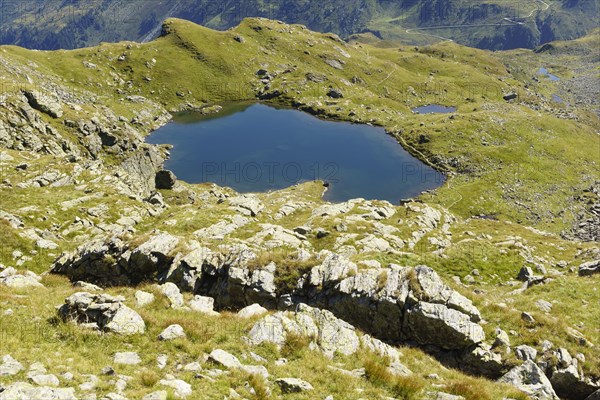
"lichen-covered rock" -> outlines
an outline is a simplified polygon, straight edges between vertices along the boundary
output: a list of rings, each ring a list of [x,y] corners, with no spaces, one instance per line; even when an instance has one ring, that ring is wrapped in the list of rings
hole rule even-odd
[[[498,380],[501,382],[511,384],[535,399],[544,400],[559,400],[550,382],[541,369],[532,361],[529,360],[521,365],[514,368]]]
[[[68,297],[58,311],[60,316],[67,321],[72,321],[83,324],[95,324],[98,329],[108,332],[124,335],[140,334],[145,332],[145,323],[139,314],[123,304],[124,298],[120,297],[115,297],[105,294],[92,294],[85,292],[78,292]]]
[[[24,90],[23,93],[27,99],[31,107],[35,109],[51,116],[54,118],[58,118],[62,117],[63,113],[61,104],[59,99],[53,95],[45,93],[38,91],[34,91]]]
[[[158,339],[164,341],[172,340],[174,339],[187,337],[184,330],[181,326],[177,324],[173,324],[168,327],[162,332],[159,334]]]
[[[256,303],[251,305],[244,308],[237,313],[237,316],[244,319],[251,318],[262,315],[268,312],[268,310]]]
[[[4,355],[2,359],[2,363],[0,366],[0,376],[10,376],[18,374],[19,372],[23,370],[23,365],[9,355]]]
[[[248,335],[249,343],[256,345],[265,342],[271,342],[280,346],[284,344],[286,339],[289,334],[309,336],[326,355],[333,355],[336,351],[345,354],[354,354],[360,346],[359,339],[354,327],[347,323],[335,317],[331,312],[310,307],[303,304],[299,304],[295,313],[287,312],[279,312],[273,315],[265,317],[255,324]]]
[[[10,385],[6,386],[2,392],[0,392],[0,400],[35,400],[39,399],[50,400],[77,400],[75,393],[75,389],[71,388],[54,388],[42,386],[43,387],[35,387],[28,383],[22,382],[17,382]]]
[[[314,389],[312,385],[307,382],[297,378],[279,378],[275,382],[281,389],[284,394],[293,393],[298,393],[306,391],[310,391]]]
[[[404,326],[408,336],[419,343],[425,345],[434,345],[444,349],[453,350],[462,349],[481,342],[486,338],[483,329],[480,325],[473,323],[467,315],[443,305],[424,302],[420,302],[407,310]]]

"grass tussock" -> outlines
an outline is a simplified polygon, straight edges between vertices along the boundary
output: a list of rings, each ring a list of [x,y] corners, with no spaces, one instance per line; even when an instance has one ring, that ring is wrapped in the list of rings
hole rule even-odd
[[[266,400],[271,398],[269,389],[268,388],[263,377],[255,374],[251,374],[248,378],[248,382],[250,386],[254,389],[254,393],[253,400]]]
[[[301,357],[305,349],[307,349],[310,344],[311,340],[308,336],[292,333],[288,333],[286,337],[286,341],[282,347],[281,352],[282,356],[289,359],[297,359]]]
[[[305,260],[298,260],[297,251],[282,247],[258,253],[258,256],[249,263],[248,268],[252,270],[263,268],[271,263],[276,263],[275,279],[276,291],[278,295],[290,293],[294,290],[296,284],[301,277],[317,264],[317,260],[313,257]]]
[[[374,357],[367,359],[364,363],[365,373],[368,381],[377,386],[383,387],[390,391],[396,398],[404,400],[420,400],[422,397],[422,393],[425,386],[423,379],[414,375],[408,376],[397,376],[391,373],[386,366],[388,360],[381,361]]]

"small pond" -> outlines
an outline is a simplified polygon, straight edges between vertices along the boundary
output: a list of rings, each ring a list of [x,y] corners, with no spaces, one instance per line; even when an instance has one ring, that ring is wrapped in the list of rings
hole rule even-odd
[[[564,100],[559,96],[555,94],[552,94],[552,100],[557,103],[564,103]]]
[[[456,111],[456,107],[447,107],[439,105],[425,105],[427,106],[423,106],[412,109],[413,112],[419,114],[445,113],[452,113]]]
[[[394,138],[386,134],[383,128],[341,122],[325,121],[303,112],[290,109],[282,109],[260,103],[227,105],[220,113],[206,116],[199,113],[185,113],[175,116],[173,121],[149,136],[148,142],[155,144],[172,144],[171,157],[164,167],[171,170],[181,179],[190,183],[210,182],[230,187],[239,192],[263,192],[285,188],[304,181],[322,180],[330,184],[324,198],[333,202],[357,198],[387,200],[396,205],[401,199],[417,196],[423,191],[439,187],[444,181],[444,176],[405,151]]]
[[[555,75],[551,74],[547,69],[542,67],[537,72],[537,74],[546,76],[547,77],[552,81],[560,81],[560,78]]]

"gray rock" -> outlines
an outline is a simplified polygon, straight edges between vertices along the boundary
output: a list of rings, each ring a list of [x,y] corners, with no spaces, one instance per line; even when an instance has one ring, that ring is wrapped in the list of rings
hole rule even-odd
[[[549,302],[544,300],[537,300],[535,303],[536,306],[542,311],[547,312],[551,312],[552,308],[552,303]]]
[[[168,395],[167,391],[156,391],[146,395],[141,399],[144,400],[166,400],[168,399]]]
[[[509,348],[510,346],[510,339],[507,333],[501,329],[497,328],[496,331],[496,336],[495,341],[493,345],[493,347],[504,347]]]
[[[117,393],[111,393],[113,392],[106,394],[105,398],[109,400],[128,400],[127,398]]]
[[[178,287],[174,283],[168,282],[159,286],[161,291],[168,299],[170,301],[171,307],[176,309],[184,307],[184,301],[183,296]]]
[[[426,395],[426,400],[464,400],[466,399],[462,396],[452,395],[447,393],[441,392],[427,392]]]
[[[160,385],[166,386],[172,388],[174,391],[176,396],[180,398],[186,398],[193,394],[192,388],[190,384],[182,380],[176,379],[163,379],[159,381]]]
[[[199,362],[191,362],[193,363],[186,364],[183,368],[184,371],[198,372],[202,370],[202,367]]]
[[[0,365],[0,376],[10,376],[18,374],[23,368],[22,364],[20,363],[9,355],[4,355],[2,359],[2,365]]]
[[[121,304],[118,308],[115,313],[110,316],[110,320],[108,320],[104,323],[103,328],[105,331],[123,335],[141,334],[145,332],[145,323],[139,314],[127,306]]]
[[[504,369],[504,363],[501,355],[493,351],[489,345],[485,343],[480,343],[475,347],[464,352],[460,358],[462,368],[474,374],[497,378],[499,377]]]
[[[536,399],[543,400],[549,399],[554,400],[559,400],[550,382],[541,369],[532,361],[528,360],[523,364],[512,369],[499,380],[501,382],[511,384],[528,395]]]
[[[113,361],[115,364],[130,365],[136,365],[141,363],[142,361],[138,354],[135,352],[119,352],[115,354]]]
[[[293,393],[298,393],[306,391],[310,391],[314,389],[312,385],[307,382],[297,378],[279,378],[275,382],[281,389],[284,394]]]
[[[174,339],[186,337],[186,335],[183,329],[180,325],[177,324],[173,324],[166,328],[163,332],[159,334],[158,339],[163,341],[172,340]]]
[[[507,101],[510,101],[515,99],[519,97],[518,96],[517,93],[511,92],[503,96],[503,99]]]
[[[191,309],[194,311],[209,314],[215,313],[214,308],[214,299],[211,297],[196,295],[193,300],[191,300],[189,304]]]
[[[525,282],[529,281],[533,276],[534,278],[534,273],[531,267],[522,267],[517,277],[517,279],[518,279]]]
[[[522,320],[529,323],[535,323],[535,319],[534,318],[530,313],[526,312],[522,312],[521,317]]]
[[[589,276],[600,273],[600,259],[598,260],[592,261],[584,263],[579,266],[579,276]]]
[[[37,110],[47,114],[54,118],[61,118],[63,114],[62,107],[60,101],[54,95],[43,93],[39,91],[34,91],[24,90],[23,93],[27,99],[31,107]]]
[[[330,88],[327,93],[327,96],[334,99],[339,99],[344,97],[342,92],[339,90],[332,88]]]
[[[82,324],[86,324],[91,322],[96,324],[98,328],[108,332],[124,335],[131,335],[145,332],[145,324],[142,318],[133,310],[123,304],[124,298],[120,297],[115,297],[104,294],[92,294],[85,292],[79,292],[72,295],[65,300],[65,304],[60,307],[58,311],[63,320],[72,321]]]
[[[157,189],[164,189],[168,190],[173,189],[177,181],[177,178],[173,172],[168,170],[161,170],[156,173],[155,184]]]
[[[141,307],[150,304],[155,301],[155,296],[151,293],[139,290],[135,292],[135,294],[136,304]]]
[[[143,276],[165,270],[170,266],[174,258],[171,253],[179,243],[179,238],[166,233],[160,233],[151,237],[145,242],[137,248],[132,251],[129,260],[130,270]]]
[[[45,287],[38,281],[42,279],[33,273],[27,272],[24,274],[10,274],[4,277],[0,277],[0,285],[2,285],[14,289],[37,288],[41,288]],[[2,272],[6,273],[8,269]]]
[[[39,387],[35,387],[28,383],[22,382],[17,382],[10,385],[6,386],[2,392],[0,392],[0,400],[77,400],[74,388],[59,388]]]
[[[246,319],[255,317],[260,316],[268,312],[268,310],[260,305],[255,303],[240,310],[237,314],[238,317]]]
[[[486,338],[483,329],[480,325],[473,323],[467,315],[443,305],[424,302],[419,302],[413,307],[407,310],[405,321],[405,327],[411,338],[422,344],[432,344],[442,348],[451,350],[456,349],[461,349],[481,342]]]
[[[157,367],[161,370],[165,368],[168,362],[168,356],[165,354],[159,354],[157,357]]]
[[[96,285],[82,281],[77,281],[73,286],[84,291],[95,291],[100,292],[104,289]]]
[[[567,349],[563,348],[559,348],[556,354],[558,361],[558,366],[564,368],[569,366],[573,363],[573,359]]]
[[[264,208],[264,206],[256,196],[246,194],[235,197],[229,199],[229,203],[234,207],[244,212],[244,213],[248,212],[253,217],[257,216]]]
[[[57,387],[61,384],[59,380],[55,375],[51,374],[40,374],[38,375],[34,375],[29,378],[31,382],[32,382],[39,386]]]
[[[346,322],[337,318],[329,311],[310,307],[304,304],[298,304],[295,313],[287,312],[281,312],[265,317],[255,324],[248,335],[249,344],[256,345],[266,342],[274,343],[280,346],[284,344],[288,334],[304,335],[310,337],[324,354],[331,356],[338,352],[346,355],[353,354],[360,348],[360,342],[355,328]]]
[[[525,345],[519,345],[521,346],[516,346],[514,349],[516,357],[521,360],[526,361],[528,360],[535,361],[537,356],[537,350],[529,346]]]
[[[336,69],[343,70],[344,68],[344,67],[340,61],[331,59],[326,59],[325,62],[328,65]]]
[[[242,365],[241,370],[250,375],[257,375],[261,376],[266,379],[270,376],[269,375],[268,370],[264,366]]]
[[[225,351],[220,349],[216,349],[211,352],[209,356],[208,360],[216,364],[224,367],[230,369],[238,369],[242,367],[242,365],[238,358],[229,353]]]

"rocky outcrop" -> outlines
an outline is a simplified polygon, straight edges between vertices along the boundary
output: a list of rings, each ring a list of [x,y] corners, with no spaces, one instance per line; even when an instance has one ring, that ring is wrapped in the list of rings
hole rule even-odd
[[[81,246],[75,252],[62,254],[55,262],[51,272],[67,275],[72,281],[84,280],[104,286],[112,286],[136,284],[144,280],[154,278],[158,275],[165,272],[170,268],[174,258],[170,253],[178,245],[179,239],[168,234],[158,233],[136,248],[130,249],[128,245],[117,236],[95,240]]]
[[[441,350],[470,354],[465,360],[476,360],[478,355],[487,360],[490,371],[499,369],[496,358],[479,345],[486,339],[482,328],[478,323],[482,317],[471,301],[445,285],[433,269],[423,266],[408,268],[392,264],[387,268],[369,268],[361,270],[344,256],[329,252],[320,253],[322,262],[297,281],[294,291],[283,293],[277,287],[277,265],[272,262],[263,267],[251,265],[258,255],[247,245],[223,247],[216,252],[199,246],[185,256],[172,256],[173,249],[179,244],[179,239],[168,234],[157,233],[136,248],[130,248],[117,238],[113,238],[107,243],[93,243],[84,246],[74,254],[60,257],[53,271],[64,273],[75,280],[90,279],[108,284],[133,283],[146,279],[155,279],[197,294],[215,299],[214,306],[218,309],[239,309],[256,303],[270,309],[304,303],[330,312],[337,317],[379,339],[392,342],[411,341],[426,346],[434,346]],[[434,216],[423,223],[436,224]],[[251,200],[249,207],[259,211]],[[177,307],[184,307],[182,300]]]
[[[292,334],[309,337],[318,348],[325,354],[331,357],[336,353],[348,355],[356,353],[360,346],[359,336],[355,328],[346,322],[334,316],[331,312],[311,307],[304,304],[298,304],[295,313],[287,312],[280,312],[264,318],[254,325],[248,336],[249,343],[257,345],[267,341],[282,346],[285,342],[287,337]]]
[[[298,295],[310,304],[330,310],[337,316],[368,332],[381,339],[393,341],[413,340],[421,344],[433,345],[450,350],[464,349],[483,341],[485,337],[483,330],[477,323],[481,318],[479,312],[468,299],[446,286],[432,269],[423,266],[413,269],[392,265],[387,269],[367,269],[356,273],[357,267],[336,255],[330,255],[323,264],[312,269],[306,278]]]
[[[592,261],[584,263],[579,266],[579,276],[590,276],[596,274],[600,274],[600,260],[594,260],[596,261]]]
[[[121,297],[115,297],[105,294],[92,294],[85,292],[79,292],[72,295],[65,300],[65,304],[60,307],[58,312],[64,321],[73,321],[88,328],[124,335],[140,334],[145,332],[145,324],[142,318],[133,310],[123,304],[125,298]]]
[[[52,95],[38,91],[23,90],[23,93],[27,99],[31,107],[37,110],[49,115],[54,118],[60,118],[63,114],[62,107],[60,103],[59,99]]]
[[[550,382],[541,369],[532,361],[529,360],[521,365],[514,368],[502,377],[499,381],[513,385],[519,389],[535,399],[544,400],[559,400]]]

